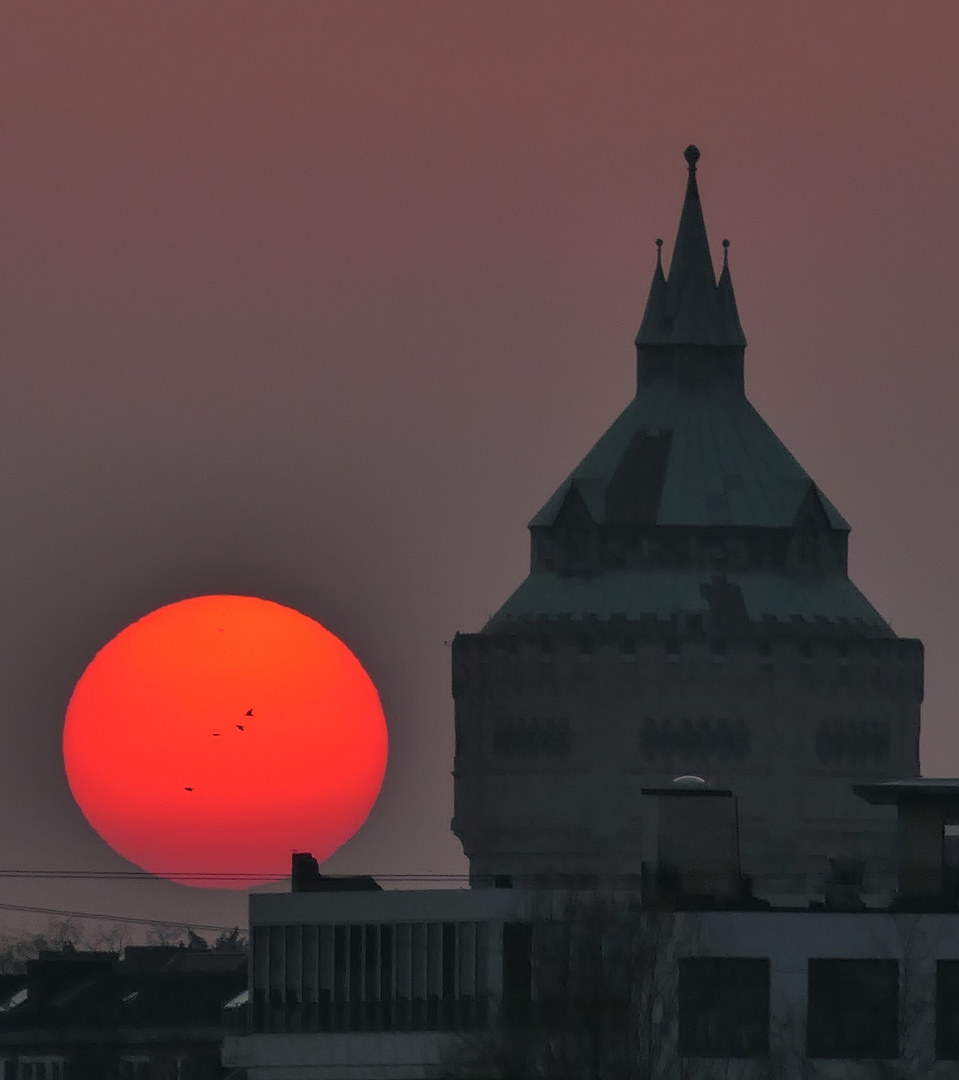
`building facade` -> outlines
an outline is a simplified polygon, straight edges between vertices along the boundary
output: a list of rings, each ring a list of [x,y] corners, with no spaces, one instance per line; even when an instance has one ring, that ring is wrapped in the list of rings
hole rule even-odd
[[[243,951],[200,951],[172,946],[130,946],[121,958],[113,952],[50,951],[29,962],[24,976],[8,975],[0,1006],[0,1074],[4,1080],[223,1080],[227,1075],[221,1063],[221,1046],[225,1032],[245,1027],[247,987],[247,957]]]
[[[611,1012],[617,1001],[607,991],[618,967],[607,959],[599,982],[577,972],[576,1015],[564,1028],[567,1065],[575,1062],[577,1037],[613,1050],[620,1037],[627,1056],[622,1068],[604,1073],[613,1077],[695,1078],[749,1076],[874,1078],[895,1067],[905,1076],[954,1077],[959,1066],[959,915],[942,912],[747,910],[736,908],[635,913],[632,943],[659,1011],[654,1020],[630,1013],[630,1030],[622,1035],[594,1019],[597,999]],[[543,917],[545,903],[561,913],[568,894],[476,889],[444,892],[251,897],[253,1006],[247,1034],[226,1036],[223,1067],[244,1069],[249,1080],[418,1080],[457,1076],[509,1076],[501,1057],[511,1052],[533,1056],[535,1044],[515,1031],[546,1001],[539,936],[551,929]],[[551,1075],[593,1076],[587,1068],[553,1073],[533,1063],[523,1075],[545,1079]],[[645,1072],[637,1059],[653,1045],[657,1054]],[[650,918],[656,919],[654,953],[649,953]]]
[[[738,793],[743,869],[768,893],[800,893],[826,872],[826,856],[867,858],[867,873],[878,884],[889,882],[895,818],[852,797],[851,782],[917,776],[924,658],[920,641],[900,639],[847,576],[847,523],[744,396],[744,340],[727,260],[715,279],[698,191],[696,148],[689,147],[686,191],[668,278],[659,257],[638,336],[636,396],[531,521],[531,573],[478,633],[456,635],[452,652],[456,737],[454,831],[464,845],[474,883],[489,884],[503,876],[521,884],[628,880],[640,872],[645,828],[640,790],[691,772]]]

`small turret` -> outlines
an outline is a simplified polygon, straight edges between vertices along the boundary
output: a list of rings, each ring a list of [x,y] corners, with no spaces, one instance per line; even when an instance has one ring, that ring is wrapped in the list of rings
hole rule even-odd
[[[722,273],[718,285],[715,276],[697,183],[696,170],[701,152],[691,144],[684,153],[688,167],[687,186],[668,277],[664,275],[661,257],[662,240],[657,240],[657,262],[642,322],[636,340],[640,364],[640,383],[645,369],[647,375],[661,371],[664,350],[672,351],[674,347],[731,351],[740,358],[746,342],[739,320],[728,264],[728,241],[724,241],[725,254]],[[721,365],[716,370],[729,369],[729,364]]]
[[[727,238],[722,241],[724,252],[723,267],[717,287],[717,293],[724,322],[724,331],[729,340],[736,340],[744,349],[747,343],[740,323],[734,291],[728,263],[728,254],[730,242]]]

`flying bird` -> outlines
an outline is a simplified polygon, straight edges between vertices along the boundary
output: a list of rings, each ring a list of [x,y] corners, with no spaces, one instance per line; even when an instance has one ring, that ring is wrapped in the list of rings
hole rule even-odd
[[[184,790],[188,792],[192,792],[194,788],[190,787],[185,787]]]
[[[220,737],[220,733],[213,733],[213,737]]]
[[[236,725],[236,726],[240,731],[244,731],[244,726],[239,724]]]
[[[253,710],[251,707],[245,714],[246,716],[251,717],[253,716]]]

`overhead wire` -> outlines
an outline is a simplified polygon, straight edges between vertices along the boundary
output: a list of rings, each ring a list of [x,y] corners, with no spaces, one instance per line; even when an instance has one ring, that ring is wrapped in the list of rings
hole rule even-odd
[[[231,872],[213,871],[165,872],[161,874],[144,871],[100,871],[78,870],[0,869],[0,878],[12,880],[68,880],[158,882],[173,879],[183,882],[222,882],[277,883],[289,881],[289,877],[276,879],[271,873],[243,871]],[[188,929],[216,932],[230,932],[238,928],[234,925],[209,924],[153,918],[145,918],[100,912],[91,912],[0,902],[0,910],[72,919],[99,920],[116,923],[184,930]],[[376,881],[408,884],[423,883],[463,884],[469,881],[468,875],[442,874],[372,874]],[[240,931],[247,932],[247,927],[239,927]]]
[[[266,882],[290,881],[290,875],[279,877],[270,872],[236,871],[165,871],[161,872],[133,871],[46,870],[34,869],[0,869],[0,878],[54,879],[75,880],[138,880],[161,881],[168,879],[205,881],[210,880]],[[378,881],[401,882],[437,881],[448,882],[469,882],[469,875],[463,874],[374,874],[365,875],[329,875],[334,878],[339,877],[369,876]]]
[[[247,933],[246,927],[194,923],[186,921],[174,921],[161,919],[145,918],[93,912],[87,912],[23,905],[0,903],[0,910],[56,916],[68,918],[99,920],[128,924],[184,930],[204,930],[214,932],[231,932],[236,929]]]
[[[290,878],[275,878],[269,873],[256,873],[246,869],[231,873],[218,870],[179,872],[150,873],[143,870],[0,869],[0,878],[42,881],[163,881],[171,877],[181,881],[205,881],[263,883],[279,883]],[[191,929],[228,933],[238,927],[215,923],[202,923],[183,920],[140,918],[129,915],[116,915],[103,912],[79,912],[69,909],[23,904],[0,903],[0,912],[20,912],[31,915],[43,915],[69,919],[90,919],[177,930]],[[435,882],[449,885],[469,883],[469,876],[464,874],[370,874],[376,881],[410,884]]]

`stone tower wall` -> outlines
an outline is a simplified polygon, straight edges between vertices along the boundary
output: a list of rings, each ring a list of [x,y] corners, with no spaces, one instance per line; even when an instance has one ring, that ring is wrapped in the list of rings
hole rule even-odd
[[[456,731],[454,831],[462,841],[477,884],[499,875],[541,884],[552,878],[626,878],[641,873],[647,809],[641,788],[665,785],[678,775],[692,773],[737,794],[743,873],[798,888],[824,878],[829,854],[866,857],[868,874],[883,876],[891,867],[895,812],[869,806],[852,794],[853,782],[917,776],[923,657],[919,641],[891,638],[837,637],[817,641],[803,626],[761,639],[725,642],[674,638],[668,628],[583,622],[574,625],[457,636],[452,649]]]

